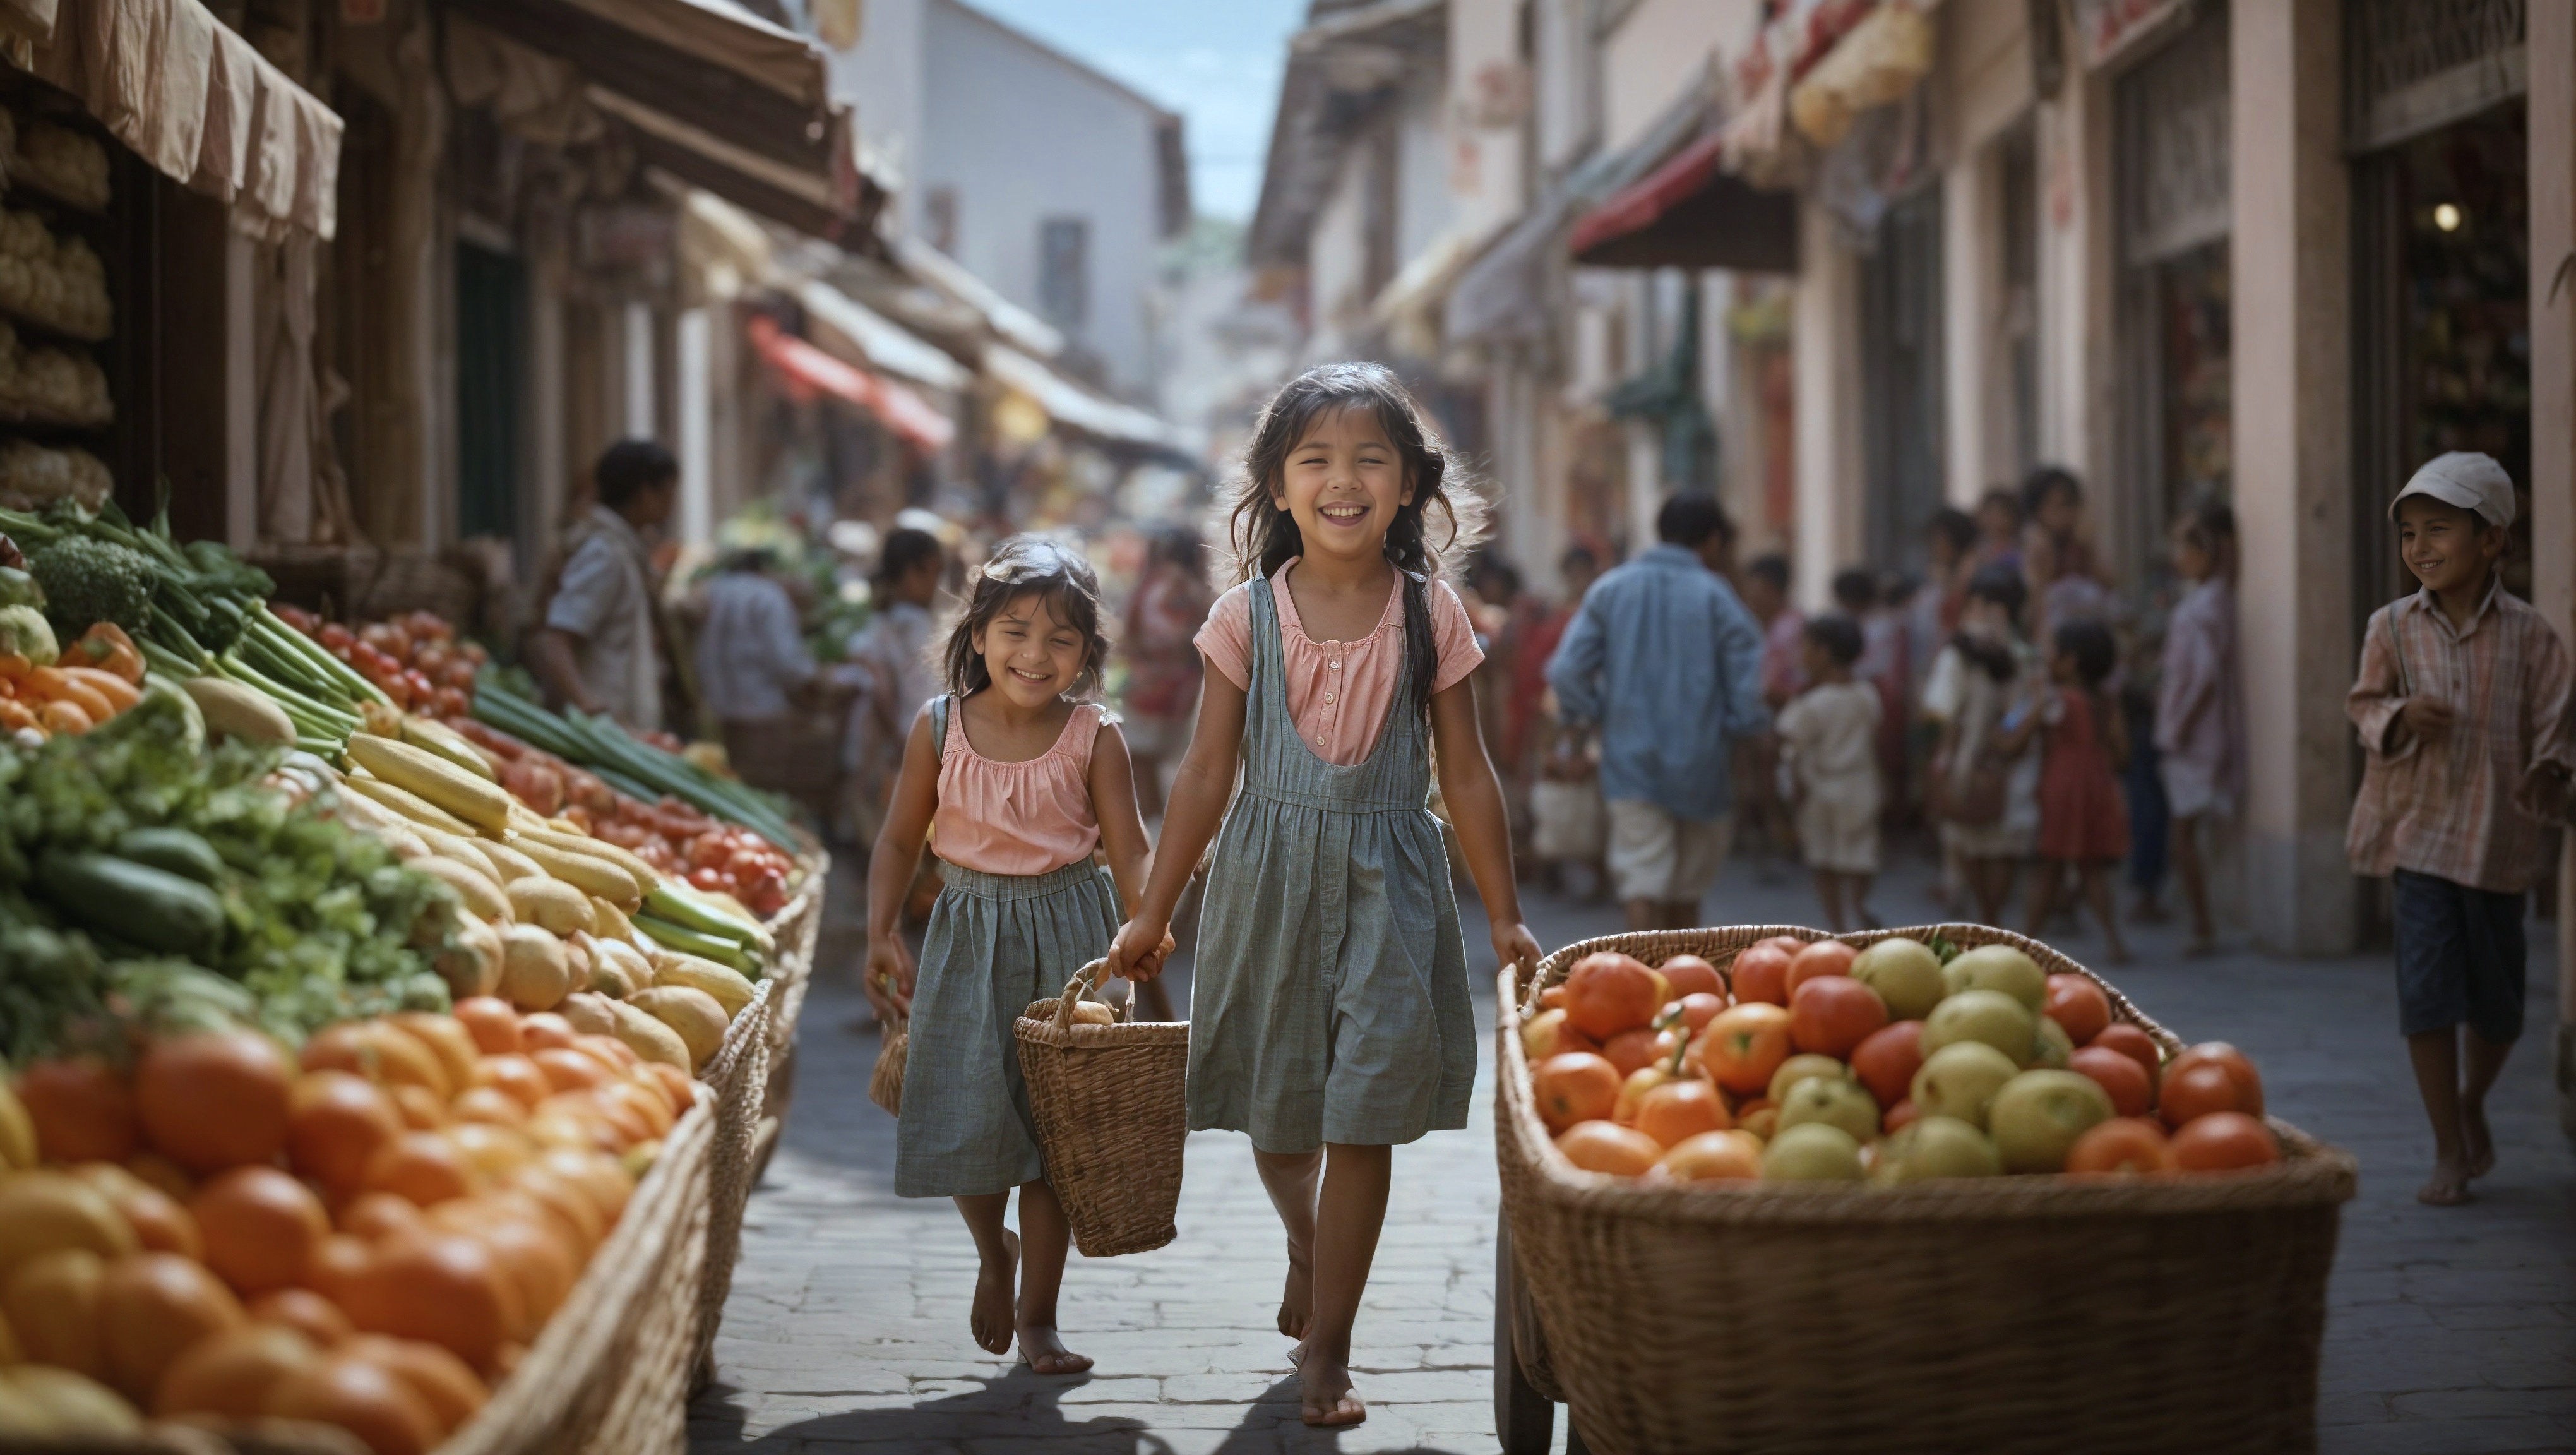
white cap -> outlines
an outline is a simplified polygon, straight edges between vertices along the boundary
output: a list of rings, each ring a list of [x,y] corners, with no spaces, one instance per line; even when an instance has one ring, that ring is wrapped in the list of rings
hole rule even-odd
[[[2423,495],[2477,514],[2491,525],[2509,527],[2516,517],[2515,489],[2509,475],[2493,457],[2479,452],[2454,451],[2444,453],[2421,466],[2392,502],[2389,513],[2394,521],[2399,503],[2412,496]]]

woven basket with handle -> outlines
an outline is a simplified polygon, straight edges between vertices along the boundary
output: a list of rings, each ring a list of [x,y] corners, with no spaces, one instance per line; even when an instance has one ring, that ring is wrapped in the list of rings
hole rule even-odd
[[[1527,987],[1504,971],[1498,993],[1498,1165],[1517,1268],[1534,1320],[1520,1318],[1523,1371],[1542,1392],[1566,1402],[1594,1452],[2097,1451],[2312,1451],[2325,1289],[2343,1203],[2355,1193],[2354,1161],[2275,1119],[2284,1160],[2252,1172],[2101,1181],[2035,1176],[1933,1181],[1892,1188],[1842,1184],[1650,1184],[1578,1170],[1557,1151],[1537,1111],[1519,1027],[1538,993],[1594,951],[1621,950],[1651,964],[1687,951],[1729,969],[1736,952],[1769,935],[1827,938],[1813,929],[1738,927],[1616,935],[1579,942],[1550,955]],[[2101,983],[2118,1019],[2141,1025],[2169,1054],[2182,1043],[2085,968],[2039,942],[1983,926],[1938,925],[1841,937],[1857,945],[1890,935],[2020,947],[2050,973],[2081,973]]]
[[[1032,1003],[1013,1026],[1047,1179],[1066,1209],[1075,1244],[1086,1257],[1105,1257],[1160,1248],[1176,1237],[1174,1217],[1182,1178],[1188,1034],[1186,1022],[1133,1022],[1122,1007],[1113,1025],[1076,1022],[1075,1005],[1105,975],[1106,960],[1096,960],[1078,970],[1059,998]]]

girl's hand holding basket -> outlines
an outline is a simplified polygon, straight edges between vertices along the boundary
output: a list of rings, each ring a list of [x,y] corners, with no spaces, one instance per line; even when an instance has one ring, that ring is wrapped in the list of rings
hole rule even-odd
[[[871,935],[863,975],[864,990],[880,1019],[890,1019],[893,1015],[909,1013],[915,979],[915,965],[898,935]]]
[[[1120,927],[1107,956],[1107,974],[1136,983],[1148,982],[1158,978],[1176,942],[1165,921],[1151,921],[1136,917]]]

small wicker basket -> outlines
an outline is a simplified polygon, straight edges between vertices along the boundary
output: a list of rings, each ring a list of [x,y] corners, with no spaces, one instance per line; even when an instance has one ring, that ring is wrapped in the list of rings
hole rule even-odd
[[[1561,1156],[1537,1112],[1519,1027],[1536,994],[1586,954],[1618,949],[1651,963],[1687,951],[1727,967],[1738,950],[1772,935],[1825,939],[1813,929],[1740,927],[1605,936],[1557,950],[1525,987],[1506,969],[1498,986],[1498,1164],[1517,1273],[1536,1321],[1518,1317],[1523,1372],[1542,1393],[1565,1402],[1594,1452],[2093,1451],[2312,1451],[2325,1292],[2342,1204],[2355,1193],[2355,1163],[2276,1119],[2284,1160],[2258,1172],[2125,1181],[2022,1177],[1936,1181],[1892,1188],[1805,1184],[1653,1185],[1581,1171]],[[2045,945],[1985,926],[1941,925],[1842,937],[1858,945],[1893,934],[2020,947],[2051,973],[2082,973],[2102,984],[2115,1012],[2172,1051],[2181,1043],[2098,977]]]
[[[1188,1034],[1186,1022],[1138,1022],[1123,1018],[1108,1026],[1076,1023],[1073,1007],[1106,971],[1106,960],[1097,960],[1078,970],[1059,999],[1033,1002],[1013,1026],[1047,1179],[1066,1209],[1075,1244],[1086,1257],[1106,1257],[1161,1248],[1176,1237],[1174,1218],[1182,1178]]]

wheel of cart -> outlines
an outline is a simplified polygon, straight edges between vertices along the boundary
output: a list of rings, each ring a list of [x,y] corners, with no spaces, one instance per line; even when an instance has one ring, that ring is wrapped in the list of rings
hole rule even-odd
[[[1522,1288],[1515,1266],[1508,1221],[1497,1215],[1494,1354],[1495,1426],[1504,1455],[1550,1455],[1558,1401],[1534,1381],[1523,1360],[1525,1354],[1552,1386],[1552,1376],[1544,1367],[1544,1349],[1536,1329],[1534,1312]],[[1588,1455],[1587,1447],[1568,1415],[1567,1455]]]

